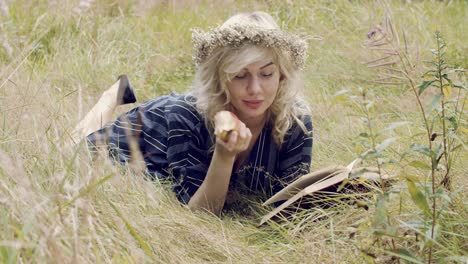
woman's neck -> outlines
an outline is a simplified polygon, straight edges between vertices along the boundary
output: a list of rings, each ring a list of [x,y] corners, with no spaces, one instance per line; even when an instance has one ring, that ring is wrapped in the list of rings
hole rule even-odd
[[[264,115],[262,116],[250,118],[245,119],[241,118],[241,121],[250,129],[253,134],[256,132],[260,132],[263,128],[266,122],[266,115]]]

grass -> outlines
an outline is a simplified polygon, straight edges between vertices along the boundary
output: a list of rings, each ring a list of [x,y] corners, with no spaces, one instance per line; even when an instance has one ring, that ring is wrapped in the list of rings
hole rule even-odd
[[[373,212],[344,203],[332,208],[303,211],[261,227],[255,226],[266,209],[253,205],[254,212],[248,218],[233,211],[221,217],[203,213],[194,213],[178,203],[166,185],[148,182],[124,169],[116,167],[106,161],[91,163],[84,145],[74,150],[65,148],[63,144],[72,128],[108,86],[123,72],[130,75],[140,102],[172,91],[183,92],[189,87],[195,70],[191,58],[190,27],[207,28],[215,26],[234,13],[259,9],[272,13],[283,27],[310,36],[308,63],[304,73],[307,97],[312,106],[315,129],[312,168],[316,169],[335,163],[346,164],[364,150],[355,138],[365,129],[356,107],[336,100],[335,94],[344,89],[354,90],[360,86],[368,88],[375,104],[376,128],[382,128],[395,121],[408,121],[412,123],[385,134],[402,138],[391,147],[389,156],[395,157],[420,136],[420,118],[410,92],[406,86],[384,86],[368,83],[376,74],[362,63],[373,58],[373,54],[362,46],[368,32],[381,21],[384,10],[382,2],[362,1],[194,1],[190,3],[179,1],[97,1],[79,15],[73,11],[80,1],[5,1],[8,11],[0,17],[0,178],[0,261],[5,263],[44,262],[128,262],[199,263],[203,262],[258,263],[352,263],[393,261],[369,252],[363,253],[362,245],[375,243],[369,235],[356,234],[356,230],[372,223]],[[464,30],[468,9],[466,1],[417,1],[413,3],[392,0],[390,4],[396,28],[405,30],[411,54],[419,56],[421,61],[429,60],[435,29],[441,30],[449,47],[447,58],[454,66],[466,68],[468,31]],[[466,261],[467,251],[466,167],[467,151],[462,148],[453,169],[456,185],[453,203],[445,212],[441,223],[444,228],[434,255],[439,260],[450,257],[446,262]],[[395,196],[388,209],[404,219],[414,219],[414,205],[408,196]],[[421,63],[415,75],[424,73],[426,66]],[[404,246],[410,239],[396,241]]]

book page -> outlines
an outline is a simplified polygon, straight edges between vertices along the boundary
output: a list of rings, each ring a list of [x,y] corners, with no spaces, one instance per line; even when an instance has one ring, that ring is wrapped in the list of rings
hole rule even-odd
[[[336,174],[345,170],[346,168],[342,166],[335,165],[304,175],[300,177],[267,200],[263,205],[267,205],[279,201],[286,200],[293,196],[308,186],[316,182],[324,180]]]

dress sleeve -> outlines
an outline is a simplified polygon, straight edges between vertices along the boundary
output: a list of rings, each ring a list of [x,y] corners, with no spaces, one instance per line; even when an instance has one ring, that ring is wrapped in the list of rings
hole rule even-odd
[[[180,202],[187,204],[203,182],[206,176],[212,155],[209,150],[209,145],[207,141],[209,137],[208,131],[206,130],[203,122],[200,117],[189,111],[185,111],[181,112],[174,109],[168,116],[168,147],[167,151],[168,169],[173,178],[173,182],[172,189]]]
[[[297,123],[290,129],[287,137],[280,151],[278,169],[275,173],[279,181],[274,187],[274,191],[275,193],[282,189],[286,185],[303,175],[309,173],[312,154],[313,138],[313,127],[311,117],[308,115],[301,118],[301,119],[304,124],[307,131],[305,133],[303,130]]]

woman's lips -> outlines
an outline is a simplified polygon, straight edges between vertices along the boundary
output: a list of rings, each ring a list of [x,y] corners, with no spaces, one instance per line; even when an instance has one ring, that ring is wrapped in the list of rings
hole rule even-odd
[[[245,100],[243,101],[246,106],[252,109],[256,109],[260,107],[263,101],[264,100]]]

